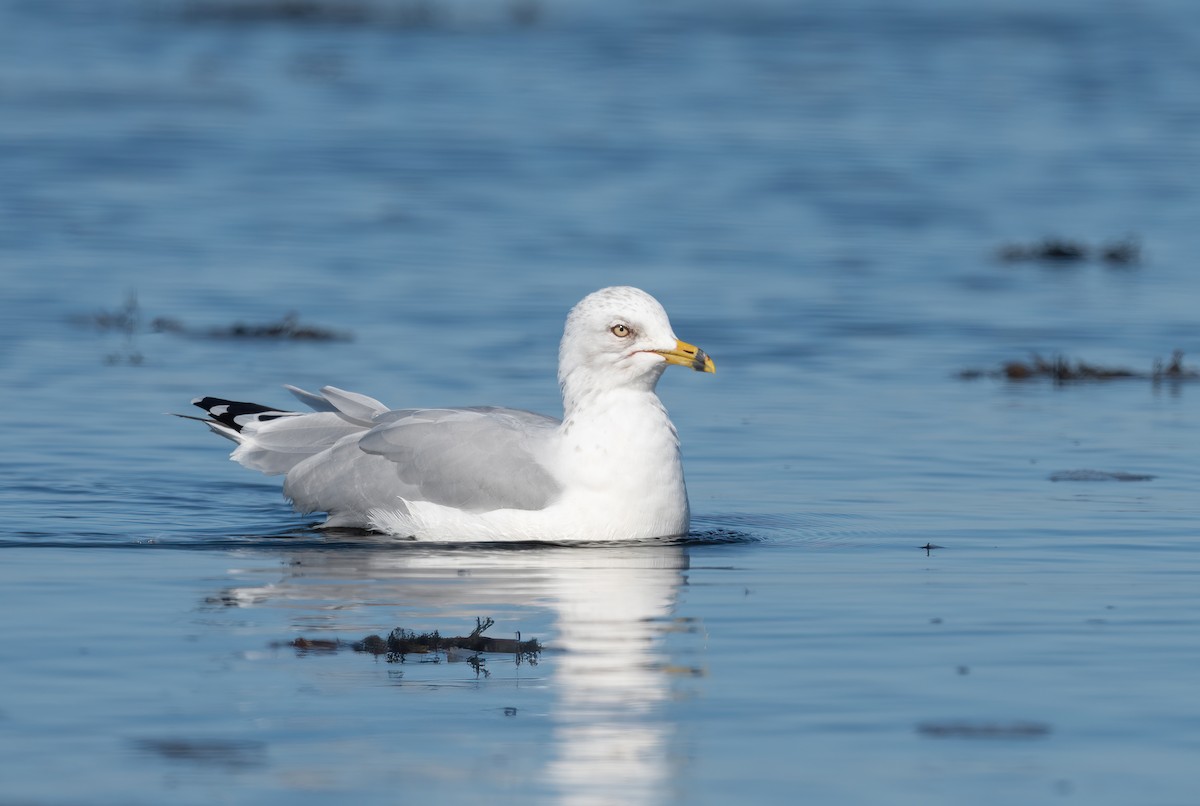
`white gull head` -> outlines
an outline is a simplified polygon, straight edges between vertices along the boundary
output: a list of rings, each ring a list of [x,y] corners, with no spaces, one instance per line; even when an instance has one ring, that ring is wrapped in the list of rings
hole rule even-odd
[[[573,307],[567,318],[560,347],[558,375],[567,416],[582,399],[611,391],[626,389],[652,392],[668,364],[681,364],[699,371],[714,372],[713,362],[703,351],[678,339],[673,332],[667,313],[656,299],[642,290],[627,286],[603,288],[590,294]]]

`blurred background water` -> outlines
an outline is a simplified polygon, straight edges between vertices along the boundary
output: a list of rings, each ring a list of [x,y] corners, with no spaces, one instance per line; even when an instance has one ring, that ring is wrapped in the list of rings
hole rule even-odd
[[[1186,380],[1006,381],[1000,366],[1038,354],[1148,372],[1175,350],[1197,353],[1200,11],[1186,1],[588,2],[581,0],[2,0],[0,10],[0,372],[6,390],[0,479],[0,803],[394,802],[401,800],[597,803],[1193,803],[1200,720],[1194,680],[1200,658],[1194,386]],[[717,376],[670,372],[659,388],[682,435],[695,525],[684,544],[573,548],[432,547],[315,530],[283,502],[277,483],[228,464],[225,443],[175,417],[198,394],[286,404],[281,383],[358,389],[396,406],[500,404],[558,413],[555,353],[565,311],[589,290],[626,282],[661,298],[679,334],[715,356]],[[492,654],[484,666],[293,649],[293,638],[356,640],[397,627],[465,635],[482,616],[497,637],[536,637],[547,646],[535,664]]]

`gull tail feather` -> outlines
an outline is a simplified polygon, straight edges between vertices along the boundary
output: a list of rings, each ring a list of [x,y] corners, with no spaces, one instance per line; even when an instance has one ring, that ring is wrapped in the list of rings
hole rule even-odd
[[[348,422],[334,412],[320,411],[307,414],[281,410],[256,404],[211,397],[194,399],[193,404],[205,410],[209,418],[177,415],[204,423],[215,433],[238,444],[229,457],[243,466],[271,475],[285,474],[302,461],[326,449],[348,434],[363,430],[361,426]]]

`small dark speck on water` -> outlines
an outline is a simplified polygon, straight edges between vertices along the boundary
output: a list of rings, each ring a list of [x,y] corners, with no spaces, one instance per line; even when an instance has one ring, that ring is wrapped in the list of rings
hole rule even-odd
[[[943,548],[942,546],[936,545],[929,542],[919,548],[925,551],[927,556],[931,556],[932,551]]]

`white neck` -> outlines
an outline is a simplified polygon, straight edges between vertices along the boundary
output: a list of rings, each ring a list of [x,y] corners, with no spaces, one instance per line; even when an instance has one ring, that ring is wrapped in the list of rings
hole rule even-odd
[[[650,383],[650,387],[591,389],[569,396],[564,384],[564,420],[560,427],[562,455],[559,466],[576,488],[585,492],[580,506],[597,507],[598,515],[614,521],[629,538],[673,535],[686,533],[689,513],[677,432]]]

